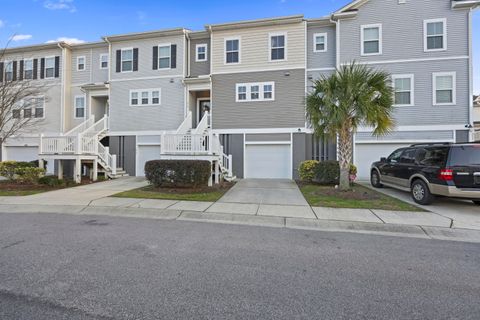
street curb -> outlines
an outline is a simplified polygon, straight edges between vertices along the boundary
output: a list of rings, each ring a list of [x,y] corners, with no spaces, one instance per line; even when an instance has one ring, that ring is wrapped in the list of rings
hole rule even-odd
[[[229,224],[238,224],[256,226],[279,227],[285,227],[285,218],[279,217],[262,216],[254,215],[237,214],[219,213],[184,211],[177,220],[190,221],[207,222],[211,222]]]

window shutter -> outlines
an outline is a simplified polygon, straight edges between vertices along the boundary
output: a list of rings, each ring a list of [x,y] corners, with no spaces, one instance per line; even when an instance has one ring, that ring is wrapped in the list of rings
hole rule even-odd
[[[60,58],[61,57],[57,56],[55,58],[55,78],[59,78],[60,64]]]
[[[116,53],[116,71],[117,73],[121,72],[121,50],[117,50]]]
[[[13,73],[12,80],[15,81],[17,80],[17,61],[13,61],[13,65],[12,69]]]
[[[37,79],[38,75],[38,59],[34,59],[33,62],[33,79]]]
[[[44,79],[45,73],[45,58],[41,58],[40,65],[40,79]]]
[[[152,53],[153,59],[153,70],[158,70],[158,48],[159,47],[155,46],[154,45]]]
[[[138,64],[139,50],[138,48],[134,48],[133,51],[133,71],[138,71]]]
[[[177,58],[177,45],[173,44],[171,46],[171,68],[174,69],[176,68]]]
[[[20,60],[19,67],[19,79],[20,81],[23,80],[24,74],[24,60]]]
[[[3,82],[4,70],[4,63],[2,62],[0,62],[0,82]]]

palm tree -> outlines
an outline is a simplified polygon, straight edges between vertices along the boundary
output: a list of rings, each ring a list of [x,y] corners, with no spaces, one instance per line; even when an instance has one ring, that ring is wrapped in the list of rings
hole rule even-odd
[[[373,135],[378,136],[385,135],[394,128],[393,111],[393,90],[389,74],[385,72],[371,69],[366,66],[354,62],[337,69],[335,73],[330,76],[323,76],[314,82],[314,90],[307,97],[307,114],[315,133],[318,137],[337,138],[338,148],[338,157],[340,165],[340,190],[350,190],[349,175],[350,165],[352,161],[353,141],[353,135],[359,126],[373,127]]]

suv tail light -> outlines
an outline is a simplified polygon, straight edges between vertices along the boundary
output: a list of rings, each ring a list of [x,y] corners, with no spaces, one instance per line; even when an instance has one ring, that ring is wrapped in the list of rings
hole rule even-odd
[[[453,170],[449,169],[441,169],[439,175],[439,179],[445,181],[452,181],[453,179]]]

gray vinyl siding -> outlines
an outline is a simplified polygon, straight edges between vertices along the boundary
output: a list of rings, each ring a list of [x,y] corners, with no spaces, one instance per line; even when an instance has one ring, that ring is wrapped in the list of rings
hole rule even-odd
[[[456,133],[456,141],[454,142],[461,143],[469,142],[469,140],[470,132],[467,130],[457,130]]]
[[[87,112],[89,107],[88,103],[89,103],[87,96],[85,92],[81,90],[80,86],[72,86],[71,89],[71,94],[70,98],[67,102],[68,105],[66,106],[65,110],[66,114],[66,118],[70,119],[70,123],[71,123],[70,129],[78,125],[84,121],[87,119],[85,118],[75,118],[75,97],[78,96],[85,96],[85,112],[86,116],[88,114]],[[68,132],[68,127],[67,130]]]
[[[469,67],[467,58],[448,61],[438,61],[416,62],[374,65],[370,66],[393,74],[414,74],[414,106],[408,107],[403,106],[395,107],[394,118],[398,126],[420,125],[463,125],[469,123],[469,90],[468,69]],[[439,106],[433,105],[433,72],[456,72],[456,105]]]
[[[108,69],[100,69],[100,54],[108,54],[108,46],[104,46],[106,47],[95,48],[77,49],[73,50],[71,60],[72,82],[73,85],[77,85],[95,83],[102,83],[108,80]],[[86,66],[85,70],[81,71],[77,71],[77,58],[84,55],[86,62]]]
[[[108,81],[108,68],[106,69],[101,69],[100,66],[100,55],[103,54],[109,54],[108,46],[101,48],[96,48],[92,49],[91,53],[92,55],[91,59],[92,61],[92,78],[91,82],[94,83],[102,83],[106,81]],[[111,59],[112,60],[110,56],[108,61],[109,67],[110,68]]]
[[[169,36],[147,39],[112,42],[111,63],[111,80],[124,79],[130,79],[142,77],[151,77],[175,75],[183,75],[183,69],[185,58],[184,53],[184,43],[185,39],[183,35],[176,36]],[[172,69],[163,69],[153,70],[153,47],[161,44],[177,44],[177,51],[176,68]],[[138,48],[139,52],[138,71],[134,72],[116,72],[116,51],[123,48]]]
[[[313,26],[309,25],[307,28],[307,69],[326,68],[335,67],[336,63],[336,34],[334,26]],[[327,33],[327,52],[314,52],[314,33]]]
[[[201,75],[210,75],[210,63],[211,59],[210,48],[210,41],[209,37],[204,39],[194,39],[190,40],[190,77],[197,77]],[[207,44],[207,61],[203,62],[196,62],[196,44]]]
[[[173,78],[173,83],[170,82],[170,78],[161,78],[159,79],[119,81],[110,83],[110,131],[149,131],[172,130],[177,129],[184,118],[184,88],[180,78]],[[130,106],[129,95],[130,90],[145,89],[154,89],[161,88],[161,105],[155,106]]]
[[[433,140],[437,141],[440,140],[451,141],[455,138],[452,130],[439,130],[437,131],[396,131],[384,136],[377,137],[373,136],[371,132],[358,132],[355,137],[355,142],[370,141],[401,141],[403,140],[407,142],[410,141]]]
[[[313,89],[315,81],[320,80],[322,77],[323,76],[327,77],[334,73],[336,71],[334,70],[329,70],[327,71],[308,71],[307,74],[307,84],[306,82],[307,88],[307,92],[311,92]]]
[[[292,162],[293,178],[295,179],[299,179],[299,174],[298,169],[300,165],[303,161],[307,160],[309,155],[307,150],[307,135],[303,133],[294,133],[293,136],[293,163]]]
[[[305,69],[296,69],[294,70],[283,70],[248,73],[220,74],[212,76],[212,86],[213,90],[212,99],[212,124],[214,129],[247,128],[290,128],[294,127],[305,128]],[[236,83],[268,82],[270,81],[275,82],[275,101],[241,102],[236,102]]]
[[[397,0],[371,0],[359,8],[357,18],[341,20],[340,25],[340,58],[342,62],[357,61],[372,61],[398,59],[412,59],[468,55],[468,10],[451,10],[451,0],[434,0],[408,1],[404,4],[399,4]],[[448,50],[437,52],[424,52],[424,19],[447,18],[447,44]],[[369,24],[382,24],[383,34],[383,55],[361,56],[361,26]]]
[[[282,133],[278,134],[246,134],[245,139],[246,141],[251,142],[270,142],[274,141],[276,142],[283,141],[290,141],[291,137],[289,133]]]

